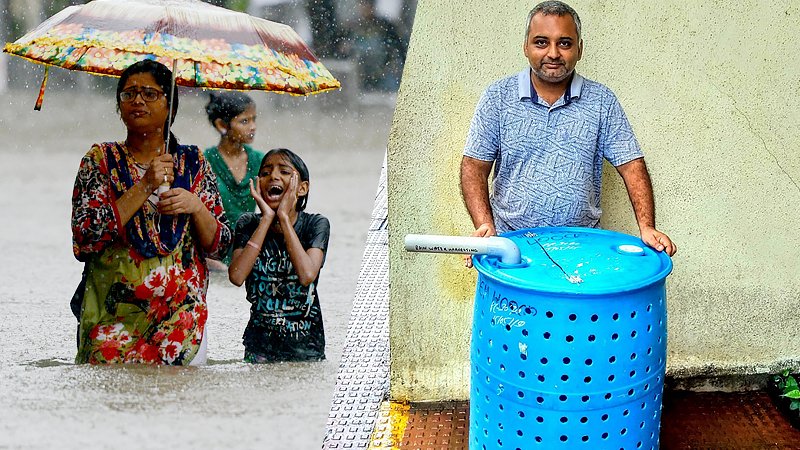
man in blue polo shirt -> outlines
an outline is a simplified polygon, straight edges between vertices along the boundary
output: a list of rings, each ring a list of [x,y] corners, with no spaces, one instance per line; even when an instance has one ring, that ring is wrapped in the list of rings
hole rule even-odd
[[[574,69],[582,54],[581,25],[577,13],[569,6],[559,1],[544,1],[529,12],[523,51],[531,67],[490,85],[479,100],[470,128],[461,165],[461,187],[465,203],[476,229],[475,236],[489,236],[516,229],[546,226],[571,226],[598,227],[601,213],[600,198],[603,159],[608,160],[622,176],[632,203],[642,240],[655,249],[672,255],[678,250],[668,236],[655,228],[655,210],[651,183],[641,150],[622,108],[612,91],[601,84],[581,77]],[[493,196],[489,196],[488,177],[494,164]]]

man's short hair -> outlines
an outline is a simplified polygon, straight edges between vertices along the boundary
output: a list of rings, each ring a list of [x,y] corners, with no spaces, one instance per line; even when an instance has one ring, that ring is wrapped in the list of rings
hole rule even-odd
[[[549,1],[544,1],[535,6],[529,13],[527,19],[525,31],[525,44],[528,40],[530,27],[530,23],[534,15],[538,14],[547,15],[556,15],[558,16],[571,15],[576,26],[578,40],[580,43],[581,37],[581,21],[576,11],[571,7],[565,3],[555,0],[547,0]]]

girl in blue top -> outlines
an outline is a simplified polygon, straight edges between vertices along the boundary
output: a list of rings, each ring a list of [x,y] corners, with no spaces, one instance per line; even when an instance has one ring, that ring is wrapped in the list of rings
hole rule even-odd
[[[289,149],[270,150],[262,160],[256,185],[250,180],[250,192],[261,213],[244,213],[236,224],[232,259],[228,271],[230,281],[238,286],[245,282],[247,299],[251,304],[251,315],[243,337],[245,349],[245,361],[255,363],[278,361],[320,360],[325,358],[324,350],[325,342],[322,318],[317,289],[319,274],[325,259],[329,237],[330,223],[323,215],[304,213],[309,191],[309,172],[303,160]]]

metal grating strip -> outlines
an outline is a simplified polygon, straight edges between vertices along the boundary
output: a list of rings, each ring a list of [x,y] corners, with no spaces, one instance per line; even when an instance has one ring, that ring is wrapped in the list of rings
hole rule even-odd
[[[379,415],[381,402],[389,392],[389,303],[387,205],[386,172],[386,161],[384,160],[363,258],[354,298],[353,306],[331,406],[323,449],[365,449],[369,446],[372,433]]]

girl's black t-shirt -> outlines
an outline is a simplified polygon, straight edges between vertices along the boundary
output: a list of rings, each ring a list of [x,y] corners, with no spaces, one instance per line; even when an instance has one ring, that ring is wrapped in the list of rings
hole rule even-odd
[[[251,315],[243,336],[246,352],[268,361],[324,360],[325,337],[317,287],[319,277],[309,286],[302,286],[292,263],[282,234],[268,232],[252,270],[245,283],[247,300],[251,303]],[[300,211],[294,229],[304,249],[319,248],[326,256],[330,230],[329,220],[320,214],[310,214]],[[258,213],[245,213],[239,219],[235,228],[234,249],[245,247],[257,227],[261,217]]]

